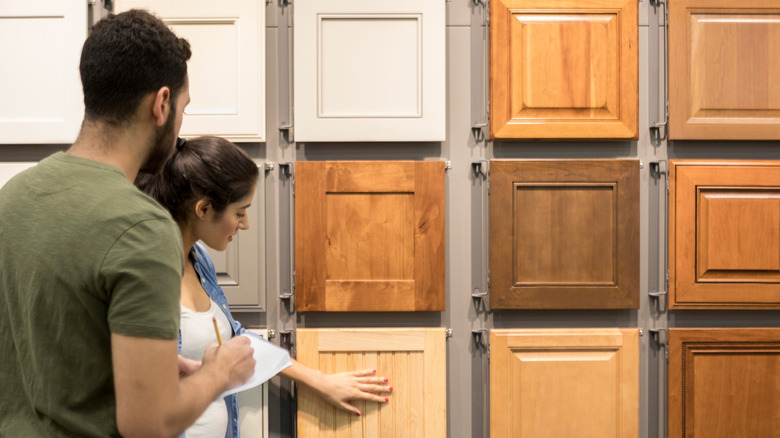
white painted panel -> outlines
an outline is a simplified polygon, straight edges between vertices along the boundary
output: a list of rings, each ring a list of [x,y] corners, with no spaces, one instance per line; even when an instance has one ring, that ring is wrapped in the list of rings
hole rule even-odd
[[[17,174],[22,171],[31,167],[37,164],[36,162],[4,162],[0,164],[0,187],[1,187]]]
[[[437,0],[401,0],[390,2],[378,0],[296,0],[294,12],[294,133],[296,141],[445,141],[445,4]]]
[[[238,393],[239,415],[240,435],[244,438],[268,438],[268,384],[267,382],[260,386]],[[267,330],[253,329],[246,330],[268,339]]]
[[[188,64],[191,102],[186,109],[180,135],[184,137],[193,137],[201,135],[217,135],[233,141],[265,141],[265,2],[254,0],[226,0],[218,2],[207,0],[117,0],[115,8],[116,12],[135,8],[146,8],[161,17],[178,35],[187,39],[192,47],[192,57]]]
[[[44,0],[32,2],[0,1],[0,91],[0,143],[72,143],[78,134],[83,114],[83,98],[78,67],[81,49],[87,33],[87,4],[82,0]]]

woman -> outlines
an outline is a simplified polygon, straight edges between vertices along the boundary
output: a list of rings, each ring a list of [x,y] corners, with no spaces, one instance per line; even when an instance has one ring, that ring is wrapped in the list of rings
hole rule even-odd
[[[201,137],[187,141],[180,138],[174,154],[167,162],[162,172],[156,175],[141,174],[136,180],[136,185],[167,208],[180,228],[185,254],[188,254],[181,289],[181,318],[179,342],[181,356],[200,361],[207,346],[215,341],[212,318],[216,318],[222,340],[245,333],[245,329],[231,316],[224,293],[218,285],[213,263],[199,240],[215,250],[224,251],[238,230],[250,228],[246,212],[252,201],[259,172],[257,166],[244,151],[228,141],[217,137]],[[384,385],[388,379],[375,377],[375,371],[369,370],[327,375],[292,360],[292,366],[282,371],[284,375],[308,386],[334,405],[359,415],[359,410],[347,402],[353,398],[386,403],[389,399],[384,395],[393,389]],[[220,400],[216,400],[186,433],[186,437],[237,437],[239,433],[237,395],[232,395]]]

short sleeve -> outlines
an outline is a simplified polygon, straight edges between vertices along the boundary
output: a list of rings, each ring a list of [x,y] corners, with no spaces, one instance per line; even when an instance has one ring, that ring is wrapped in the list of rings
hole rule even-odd
[[[184,267],[184,260],[180,233],[178,228],[171,219],[154,219],[139,222],[124,232],[110,249],[101,268],[101,276],[104,280],[108,301],[108,319],[109,329],[113,333],[131,336],[174,340],[178,337],[179,325],[179,305],[181,281]]]

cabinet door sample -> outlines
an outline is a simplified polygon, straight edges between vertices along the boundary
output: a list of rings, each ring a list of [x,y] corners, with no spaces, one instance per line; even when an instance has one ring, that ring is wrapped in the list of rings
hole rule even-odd
[[[77,137],[84,113],[82,88],[79,73],[79,66],[81,50],[87,35],[87,9],[84,0],[43,0],[39,1],[0,1],[0,64],[0,120],[0,143],[24,144],[35,143],[72,143]]]
[[[386,161],[382,162],[296,162],[295,181],[295,282],[297,311],[443,311],[445,307],[445,191],[443,162]]]
[[[555,160],[541,161],[493,160],[490,166],[490,306],[494,309],[584,309],[639,308],[639,163],[635,160]]]
[[[239,231],[225,251],[217,251],[207,248],[215,267],[219,284],[224,291],[230,306],[230,311],[264,311],[266,307],[265,280],[265,202],[264,198],[265,190],[264,170],[260,168],[260,175],[256,184],[255,194],[251,204],[246,213],[250,222],[249,229]]]
[[[393,389],[386,403],[359,401],[351,402],[361,411],[361,416],[336,408],[305,386],[298,386],[298,438],[370,437],[374,438],[411,437],[426,438],[447,436],[446,419],[446,336],[443,328],[394,328],[390,329],[300,329],[296,330],[298,362],[326,373],[334,373],[359,370],[376,370],[376,375],[388,378]]]
[[[711,438],[750,437],[780,437],[780,338],[780,328],[730,328],[726,329],[669,329],[668,438],[706,437]]]
[[[490,331],[490,438],[581,437],[616,438],[637,438],[639,434],[639,358],[638,329],[506,329]]]
[[[597,0],[585,2],[578,0],[490,0],[490,136],[495,139],[529,139],[542,138],[574,139],[579,138],[636,139],[638,135],[638,2],[629,0]]]
[[[672,160],[670,164],[669,227],[669,269],[670,307],[683,308],[780,309],[780,161],[714,161]]]
[[[296,0],[294,11],[294,111],[295,141],[445,141],[446,92],[445,57],[445,3],[438,0]]]
[[[188,71],[191,102],[186,108],[180,135],[186,137],[205,135],[217,135],[233,141],[265,141],[265,4],[256,0],[228,0],[217,2],[209,0],[117,0],[115,10],[120,11],[135,8],[146,8],[162,18],[178,36],[186,38],[192,47],[192,56],[188,64]]]
[[[780,86],[776,79],[780,74],[780,54],[776,48],[780,43],[780,3],[768,0],[747,0],[736,2],[725,0],[680,0],[669,3],[669,139],[771,140],[780,138]]]
[[[268,382],[258,386],[238,393],[240,436],[244,438],[265,438],[269,437],[268,405]],[[250,329],[249,331],[262,337],[268,340],[268,330],[262,329]]]

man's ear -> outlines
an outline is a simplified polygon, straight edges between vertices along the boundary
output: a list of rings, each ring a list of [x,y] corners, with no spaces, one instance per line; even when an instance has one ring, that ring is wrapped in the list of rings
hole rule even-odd
[[[201,199],[196,203],[195,208],[195,213],[198,218],[203,219],[211,208],[210,202],[204,199]]]
[[[170,90],[167,86],[163,86],[156,92],[153,107],[153,113],[157,126],[163,126],[166,121],[171,110],[171,94]]]

